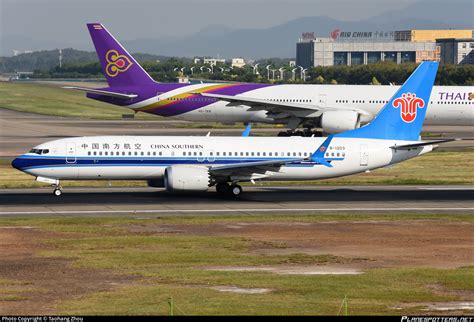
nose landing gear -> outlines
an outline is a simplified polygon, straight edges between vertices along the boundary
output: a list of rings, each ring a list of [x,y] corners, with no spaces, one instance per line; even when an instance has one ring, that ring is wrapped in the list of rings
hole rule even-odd
[[[62,194],[62,188],[58,180],[58,183],[56,184],[51,185],[54,187],[53,194],[57,197],[61,196]]]

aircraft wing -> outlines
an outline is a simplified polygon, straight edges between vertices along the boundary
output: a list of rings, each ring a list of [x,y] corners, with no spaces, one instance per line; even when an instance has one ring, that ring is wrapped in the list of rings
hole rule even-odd
[[[109,96],[117,98],[126,99],[131,99],[139,96],[136,94],[127,94],[96,89],[84,87],[66,86],[65,85],[64,89],[71,89],[76,90],[83,91],[94,94]]]
[[[325,106],[327,107],[316,106],[308,103],[290,102],[281,102],[264,99],[254,98],[243,96],[237,96],[225,95],[210,93],[192,93],[206,97],[213,98],[229,102],[228,106],[243,105],[250,106],[249,111],[258,111],[262,110],[274,113],[283,113],[282,117],[285,117],[285,113],[299,117],[315,117],[319,116],[326,111],[336,111],[344,109],[358,112],[363,115],[371,115],[367,112],[356,108],[348,107],[339,107],[337,108]]]
[[[281,166],[293,162],[303,161],[303,159],[285,159],[283,160],[269,160],[265,161],[245,162],[237,164],[223,165],[214,166],[209,169],[210,173],[215,177],[221,177],[246,178],[247,180],[256,179],[260,179],[266,177],[271,176],[267,171],[273,172],[271,171],[277,172]]]
[[[221,165],[214,166],[209,168],[210,172],[215,176],[244,176],[258,173],[262,174],[268,171],[274,171],[284,165],[295,162],[313,164],[319,164],[328,167],[333,167],[325,157],[325,152],[328,148],[333,138],[333,135],[329,135],[325,140],[315,151],[309,158],[292,158],[276,160],[269,160],[249,162],[244,162],[235,164]]]

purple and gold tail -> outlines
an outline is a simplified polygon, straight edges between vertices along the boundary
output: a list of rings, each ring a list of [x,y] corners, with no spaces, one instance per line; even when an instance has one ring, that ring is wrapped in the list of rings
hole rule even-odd
[[[105,76],[110,87],[120,87],[138,85],[147,85],[156,84],[150,76],[138,63],[123,47],[108,31],[101,23],[89,23],[87,25]]]

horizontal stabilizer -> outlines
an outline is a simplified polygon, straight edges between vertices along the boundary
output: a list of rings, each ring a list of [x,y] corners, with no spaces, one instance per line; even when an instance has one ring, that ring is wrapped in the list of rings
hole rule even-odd
[[[130,99],[138,97],[138,95],[136,94],[127,94],[102,90],[95,89],[82,87],[66,86],[65,85],[64,89],[70,89],[88,92],[89,93],[107,96],[124,99]]]
[[[462,139],[447,139],[445,140],[441,140],[425,142],[411,144],[401,145],[395,145],[390,147],[390,148],[398,150],[405,150],[413,148],[442,143],[455,141],[459,141]]]

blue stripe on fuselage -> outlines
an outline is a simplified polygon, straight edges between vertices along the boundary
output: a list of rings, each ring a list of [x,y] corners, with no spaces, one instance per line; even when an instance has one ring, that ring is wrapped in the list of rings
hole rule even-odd
[[[38,168],[59,167],[76,167],[99,166],[161,166],[184,165],[201,165],[230,164],[236,164],[250,162],[273,160],[281,160],[286,158],[224,158],[215,158],[213,162],[208,160],[198,161],[195,156],[191,158],[183,157],[159,157],[161,158],[152,157],[77,157],[75,162],[66,162],[66,157],[62,156],[55,157],[25,156],[14,159],[14,167],[20,170],[25,170]],[[286,166],[299,167],[311,167],[319,163],[304,161],[302,162],[295,162],[287,164]],[[343,158],[336,158],[332,159],[328,159],[328,161],[335,160],[343,160]],[[69,158],[73,160],[75,158]]]

